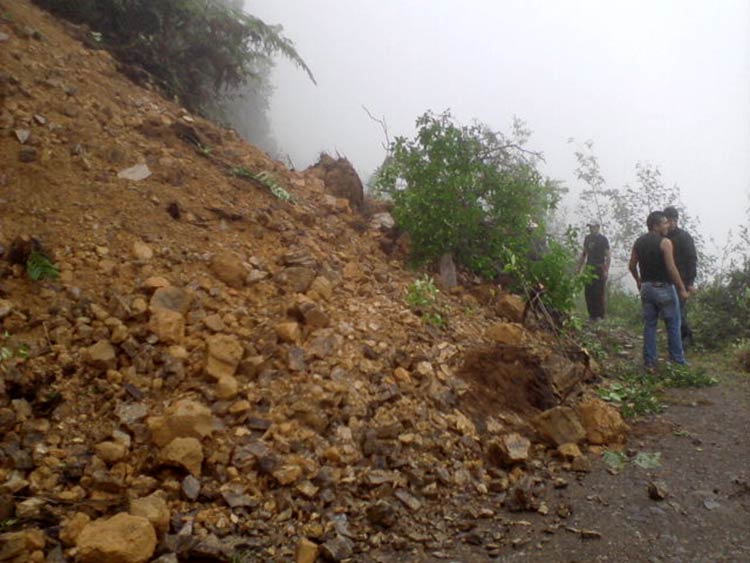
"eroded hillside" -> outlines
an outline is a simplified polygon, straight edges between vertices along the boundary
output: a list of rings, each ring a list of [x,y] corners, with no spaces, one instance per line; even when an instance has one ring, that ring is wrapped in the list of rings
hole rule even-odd
[[[392,551],[437,553],[466,538],[472,519],[495,518],[502,524],[509,510],[549,511],[542,494],[568,471],[587,469],[577,443],[620,440],[624,429],[617,413],[586,395],[584,382],[595,376],[585,354],[520,324],[523,302],[479,287],[440,294],[445,326],[433,326],[407,305],[404,296],[417,275],[406,268],[379,216],[367,215],[359,195],[348,201],[328,170],[290,171],[229,131],[217,127],[125,78],[111,57],[78,41],[86,32],[60,23],[23,0],[0,1],[0,321],[5,335],[0,343],[11,356],[0,363],[0,521],[7,530],[0,551],[1,561],[226,561],[241,554],[250,561],[377,560]],[[60,270],[59,280],[30,281],[23,264],[33,247],[48,253]]]

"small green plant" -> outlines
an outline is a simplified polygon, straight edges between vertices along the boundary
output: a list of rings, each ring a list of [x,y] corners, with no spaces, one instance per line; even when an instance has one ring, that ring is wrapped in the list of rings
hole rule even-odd
[[[707,374],[705,368],[669,363],[662,367],[658,376],[665,387],[703,387],[716,385],[719,380]]]
[[[35,281],[47,279],[57,279],[59,276],[59,270],[47,255],[42,252],[34,250],[30,253],[26,263],[26,270],[29,277]]]
[[[280,185],[277,179],[269,171],[262,171],[256,174],[243,167],[234,167],[231,172],[233,176],[257,182],[269,190],[274,196],[283,201],[291,201],[292,197],[290,193]]]
[[[405,300],[408,306],[416,312],[419,313],[426,322],[432,325],[440,327],[444,326],[446,322],[444,315],[437,302],[439,291],[431,277],[425,274],[416,280],[409,286]]]
[[[658,413],[663,411],[664,407],[656,395],[656,388],[651,384],[645,383],[641,384],[633,383],[614,383],[608,388],[599,390],[600,397],[606,401],[610,401],[619,405],[622,415],[627,418],[639,415],[652,414]]]

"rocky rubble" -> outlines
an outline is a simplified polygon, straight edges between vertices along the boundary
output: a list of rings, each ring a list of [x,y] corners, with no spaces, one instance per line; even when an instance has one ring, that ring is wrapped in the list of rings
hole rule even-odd
[[[20,265],[0,260],[0,324],[7,335],[0,344],[12,353],[0,366],[0,520],[11,523],[0,537],[0,561],[228,561],[239,554],[250,560],[375,560],[385,552],[416,549],[436,552],[465,536],[467,522],[480,518],[503,518],[501,509],[543,511],[542,491],[564,472],[586,468],[579,445],[621,442],[626,430],[618,414],[598,399],[581,400],[593,370],[553,337],[521,325],[522,301],[504,293],[495,309],[484,309],[466,287],[440,296],[449,325],[435,329],[407,307],[403,298],[414,275],[383,251],[381,221],[368,223],[337,191],[330,189],[321,170],[292,173],[237,137],[126,81],[106,52],[88,50],[25,0],[2,4],[13,20],[0,20],[0,32],[8,36],[0,53],[0,244],[7,248],[16,237],[38,237],[61,270],[58,281],[31,282]],[[272,171],[294,197],[290,204],[228,172],[237,167]],[[213,148],[208,156],[196,150],[195,139]]]

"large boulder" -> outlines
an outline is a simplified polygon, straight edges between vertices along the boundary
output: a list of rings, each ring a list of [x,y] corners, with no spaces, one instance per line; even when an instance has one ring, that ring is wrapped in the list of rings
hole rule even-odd
[[[587,435],[574,409],[564,406],[558,406],[543,412],[536,417],[535,424],[538,431],[544,438],[558,446],[569,443],[576,444],[582,440]]]
[[[83,529],[76,539],[77,553],[77,560],[81,563],[146,563],[152,556],[156,547],[157,539],[155,531],[148,519],[141,516],[135,516],[125,513],[120,513],[112,517],[100,519],[90,523]]]
[[[624,442],[629,428],[622,418],[618,410],[600,399],[592,398],[578,404],[578,412],[581,422],[586,433],[586,438],[589,443],[599,445]]]
[[[365,201],[363,185],[356,171],[350,162],[345,158],[334,159],[330,155],[323,153],[316,164],[305,171],[322,180],[327,191],[337,197],[346,198],[354,209],[363,210]]]

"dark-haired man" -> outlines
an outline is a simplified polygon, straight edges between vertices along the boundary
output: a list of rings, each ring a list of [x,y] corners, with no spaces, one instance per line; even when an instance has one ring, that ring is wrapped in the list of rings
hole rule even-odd
[[[593,268],[594,278],[585,286],[585,298],[590,321],[595,321],[603,319],[605,314],[605,287],[610,265],[610,248],[608,239],[600,232],[600,225],[598,221],[593,221],[588,224],[589,234],[584,238],[583,249],[579,263],[579,272],[585,264]]]
[[[697,269],[697,254],[693,238],[689,233],[678,227],[679,213],[675,207],[671,206],[664,209],[664,213],[667,218],[669,226],[667,236],[673,244],[675,263],[688,292],[693,292]],[[693,343],[692,331],[688,324],[687,318],[686,303],[685,299],[680,299],[681,327],[681,336],[684,347]]]
[[[643,341],[643,358],[646,369],[651,370],[655,369],[657,356],[656,343],[656,334],[659,317],[665,320],[667,331],[669,354],[671,361],[683,365],[685,361],[680,331],[680,314],[679,299],[687,299],[688,293],[675,264],[672,243],[666,236],[668,228],[668,220],[662,211],[653,211],[647,218],[648,232],[637,239],[632,249],[629,264],[629,269],[636,283],[640,293],[644,322]]]

